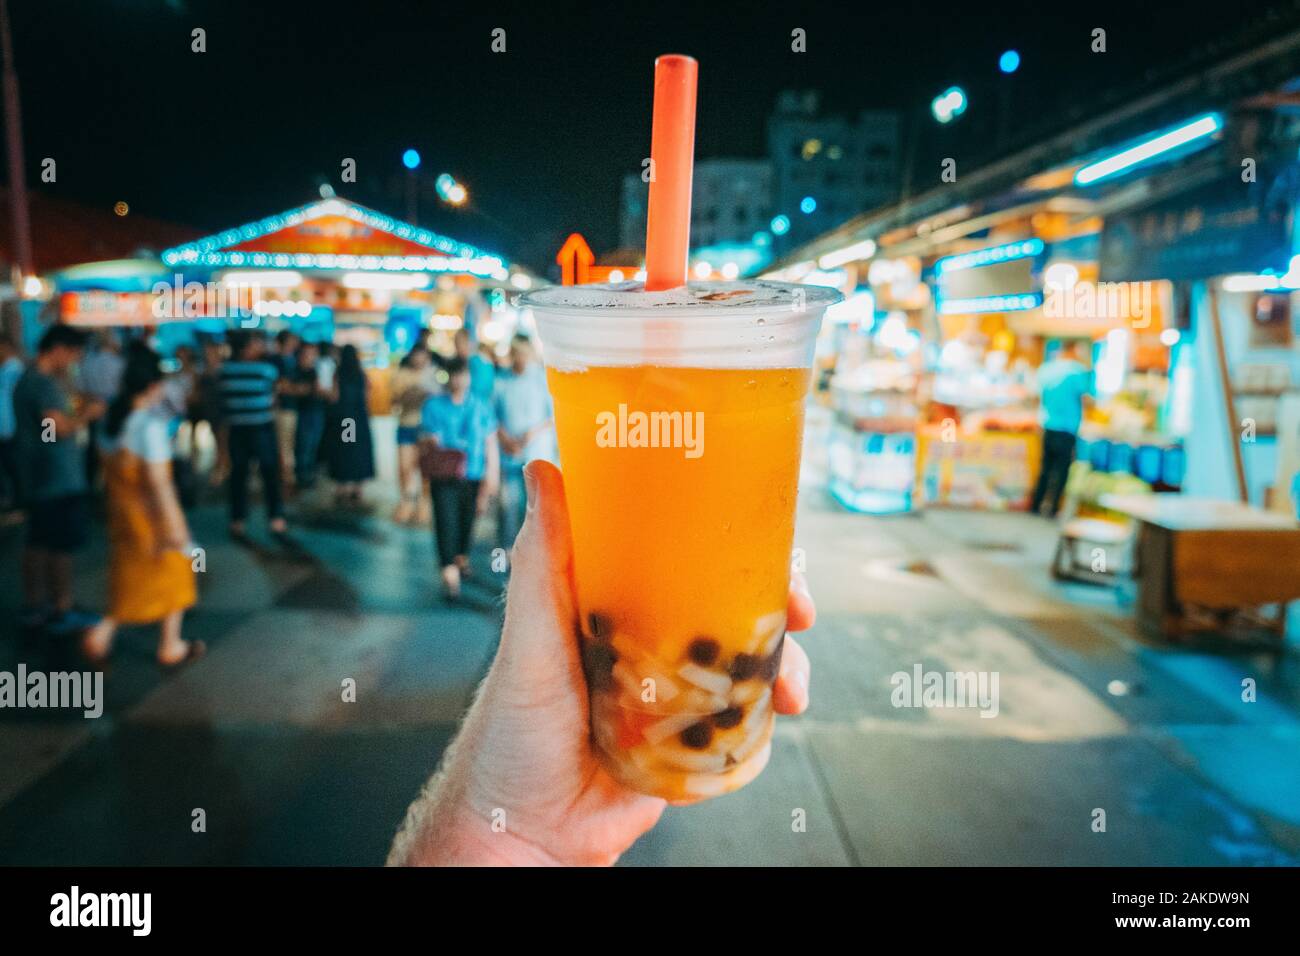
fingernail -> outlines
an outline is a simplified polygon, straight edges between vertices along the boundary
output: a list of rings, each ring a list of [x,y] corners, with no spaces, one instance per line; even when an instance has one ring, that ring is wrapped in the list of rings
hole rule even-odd
[[[811,600],[811,595],[806,580],[802,574],[796,573],[792,579],[793,586],[797,594],[807,599]]]
[[[809,673],[801,669],[794,674],[794,681],[799,691],[798,696],[802,706],[806,707],[809,701]]]
[[[523,474],[525,482],[526,494],[526,510],[531,513],[535,508],[538,494],[537,489],[538,483],[530,465],[524,468]]]

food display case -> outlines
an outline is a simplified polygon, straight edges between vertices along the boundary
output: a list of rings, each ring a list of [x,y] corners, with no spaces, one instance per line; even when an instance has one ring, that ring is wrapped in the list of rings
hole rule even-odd
[[[829,442],[829,486],[833,497],[850,510],[873,514],[903,513],[912,509],[916,469],[916,427],[919,411],[917,401],[918,375],[910,365],[900,361],[880,359],[867,361],[847,371],[838,372],[831,384],[833,414]]]

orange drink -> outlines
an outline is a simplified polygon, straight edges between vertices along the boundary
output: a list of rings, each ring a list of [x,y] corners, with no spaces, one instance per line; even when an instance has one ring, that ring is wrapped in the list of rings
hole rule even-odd
[[[825,289],[812,307],[777,283],[706,284],[660,293],[581,287],[531,293],[547,364],[572,529],[581,644],[595,750],[610,774],[635,789],[678,801],[734,791],[760,773],[769,756],[773,716],[771,697],[783,646],[805,401],[810,383],[811,346],[828,296]],[[591,302],[590,311],[562,311],[566,301]]]

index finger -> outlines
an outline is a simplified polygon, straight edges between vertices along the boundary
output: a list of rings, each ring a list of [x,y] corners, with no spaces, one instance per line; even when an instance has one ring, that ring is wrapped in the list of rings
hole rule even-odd
[[[787,630],[792,632],[803,631],[812,627],[816,618],[816,608],[802,572],[794,571],[791,576],[787,615]]]

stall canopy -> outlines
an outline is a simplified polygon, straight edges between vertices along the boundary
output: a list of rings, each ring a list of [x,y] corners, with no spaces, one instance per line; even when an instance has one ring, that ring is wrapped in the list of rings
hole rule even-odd
[[[245,267],[299,269],[325,271],[427,272],[502,281],[509,278],[510,266],[501,256],[399,220],[340,197],[316,202],[163,251],[162,264],[174,268],[223,269]]]

